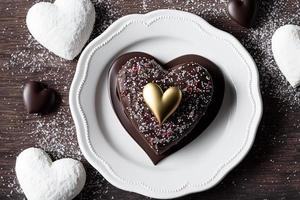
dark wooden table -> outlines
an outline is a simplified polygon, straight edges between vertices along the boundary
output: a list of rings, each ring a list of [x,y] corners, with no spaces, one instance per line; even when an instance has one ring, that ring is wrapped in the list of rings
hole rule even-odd
[[[97,18],[93,38],[100,34],[110,24],[121,16],[131,13],[142,13],[161,8],[174,8],[189,11],[197,14],[215,26],[231,33],[239,39],[246,47],[254,58],[260,73],[262,94],[264,103],[264,112],[254,145],[246,158],[234,170],[230,172],[222,182],[212,189],[204,192],[187,196],[180,199],[221,199],[225,200],[232,199],[282,199],[293,200],[300,199],[300,93],[288,84],[278,69],[271,55],[270,44],[270,39],[275,28],[288,23],[300,24],[300,4],[298,0],[264,0],[260,2],[257,22],[253,29],[243,29],[229,19],[226,12],[226,0],[115,0],[94,0],[97,13]],[[44,148],[54,159],[66,157],[72,157],[83,161],[87,170],[88,177],[86,187],[76,199],[88,200],[97,199],[148,199],[140,195],[120,190],[110,184],[84,160],[77,144],[74,125],[70,113],[68,102],[68,95],[70,86],[76,67],[77,58],[73,61],[65,61],[48,52],[31,37],[26,27],[25,18],[27,11],[36,1],[26,0],[0,0],[0,7],[0,199],[25,199],[17,182],[14,171],[15,159],[18,154],[26,148],[33,146]],[[22,86],[29,80],[39,80],[58,90],[62,98],[62,102],[58,110],[50,115],[42,116],[29,115],[25,112],[22,99]]]

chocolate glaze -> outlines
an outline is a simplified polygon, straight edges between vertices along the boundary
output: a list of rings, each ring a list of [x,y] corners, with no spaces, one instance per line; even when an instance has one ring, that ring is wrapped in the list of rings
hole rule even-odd
[[[257,1],[255,0],[230,0],[229,4],[228,5],[228,11],[231,18],[239,24],[247,28],[252,27],[250,26],[254,23],[257,11]]]
[[[29,114],[30,113],[37,113],[44,114],[49,112],[55,109],[58,103],[58,96],[55,90],[49,88],[44,84],[40,82],[33,81],[29,81],[31,82],[26,83],[25,88],[24,86],[23,97],[25,106]]]
[[[200,134],[213,120],[217,114],[223,101],[224,91],[224,78],[222,73],[216,65],[210,61],[198,55],[186,55],[175,59],[164,65],[163,65],[156,59],[150,55],[140,52],[131,52],[123,55],[115,59],[109,71],[109,78],[111,102],[116,113],[121,123],[134,140],[141,146],[151,159],[154,164],[156,164],[161,160],[186,145]],[[118,75],[120,71],[128,61],[136,57],[141,57],[153,60],[160,65],[167,71],[171,71],[187,63],[197,63],[209,73],[213,83],[213,92],[208,105],[205,111],[195,123],[192,127],[188,129],[184,135],[177,141],[173,142],[162,149],[153,149],[145,137],[141,134],[135,121],[130,118],[126,105],[129,102],[124,102],[124,98],[121,97],[118,81]],[[176,119],[176,114],[172,117]]]

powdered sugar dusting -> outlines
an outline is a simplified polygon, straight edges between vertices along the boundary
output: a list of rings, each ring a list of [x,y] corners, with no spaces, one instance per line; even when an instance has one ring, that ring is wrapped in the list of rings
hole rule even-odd
[[[14,159],[21,150],[31,146],[43,147],[55,158],[70,157],[83,160],[87,169],[87,185],[77,199],[89,200],[98,199],[126,199],[125,196],[130,196],[137,199],[147,199],[137,195],[126,193],[116,189],[104,180],[102,176],[82,159],[76,139],[75,130],[68,107],[68,94],[71,82],[75,71],[76,61],[65,61],[48,52],[32,38],[26,28],[25,19],[26,13],[33,4],[40,1],[22,1],[27,5],[22,7],[18,0],[13,0],[1,5],[1,15],[9,18],[9,23],[0,23],[0,39],[6,43],[1,43],[0,56],[0,72],[10,79],[0,80],[1,84],[11,88],[13,92],[4,91],[5,96],[1,96],[0,106],[1,120],[7,123],[0,127],[0,138],[2,153],[6,163],[0,163],[0,170],[6,174],[0,177],[0,183],[8,189],[0,192],[1,199],[25,199],[14,175]],[[266,108],[267,112],[274,113],[280,112],[283,120],[288,120],[286,113],[299,112],[300,108],[299,90],[292,88],[287,82],[274,61],[271,50],[271,37],[275,30],[282,25],[291,23],[300,25],[299,1],[280,0],[260,1],[259,11],[256,27],[251,29],[245,29],[241,32],[230,20],[226,12],[226,6],[227,0],[163,0],[159,1],[141,0],[128,1],[124,0],[92,0],[96,8],[97,17],[95,27],[91,39],[96,37],[118,18],[126,14],[135,13],[142,13],[161,8],[177,9],[191,12],[199,15],[212,24],[239,37],[243,45],[247,48],[257,64],[260,74],[260,80],[263,98],[266,103],[271,101],[276,107]],[[20,107],[22,100],[21,96],[22,88],[20,83],[24,83],[29,79],[44,81],[57,90],[62,96],[62,104],[59,111],[49,116],[37,116],[27,115]],[[266,189],[277,194],[279,198],[285,199],[286,192],[277,193],[278,189],[271,186],[279,181],[290,187],[292,182],[299,180],[299,162],[288,160],[279,148],[277,154],[270,152],[272,157],[263,164],[269,167],[276,166],[276,171],[273,178],[255,187],[258,197],[269,199]],[[295,151],[291,145],[293,140],[300,142],[299,138],[291,138],[286,135],[276,135],[268,130],[264,122],[261,126],[259,135],[271,135],[266,137],[268,145],[273,147],[284,146],[285,150]],[[241,182],[232,181],[232,185],[242,190],[249,185],[254,187],[252,177],[247,178],[240,174]],[[265,142],[263,148],[257,147],[258,155],[251,155],[255,157],[267,157],[261,154],[266,149]],[[18,151],[10,149],[10,144],[21,145]],[[295,120],[293,127],[299,129],[299,120]],[[289,171],[282,165],[280,159],[290,167]],[[225,184],[219,188],[227,192]],[[17,99],[16,103],[11,104],[12,99]],[[294,187],[295,195],[299,188]],[[288,13],[286,8],[289,4],[290,9]],[[285,176],[283,180],[278,176]],[[15,123],[19,126],[9,125]],[[41,72],[44,76],[38,76]],[[266,160],[257,158],[255,160]],[[14,17],[20,15],[24,17]]]
[[[249,51],[253,57],[257,65],[260,72],[260,76],[262,93],[265,96],[269,96],[277,99],[280,103],[286,107],[285,109],[289,109],[289,105],[293,109],[300,108],[300,95],[299,90],[295,89],[288,83],[276,64],[276,63],[273,57],[271,46],[271,40],[272,36],[276,29],[283,25],[288,24],[292,24],[299,25],[300,13],[296,12],[286,14],[282,12],[283,8],[287,6],[285,1],[275,1],[271,3],[262,1],[260,11],[259,20],[255,29],[245,30],[244,33],[247,36],[240,39],[243,44]],[[299,5],[296,0],[291,7],[299,10]]]
[[[5,153],[5,159],[10,160],[10,165],[11,169],[4,168],[0,168],[0,170],[6,173],[6,176],[0,176],[1,184],[5,185],[9,192],[0,192],[1,199],[25,199],[21,189],[15,176],[14,165],[14,160],[21,151],[32,146],[44,149],[54,160],[69,157],[82,161],[88,170],[87,185],[77,199],[114,199],[114,195],[109,192],[112,186],[94,169],[84,160],[77,143],[75,127],[68,105],[68,96],[70,85],[74,75],[77,60],[71,61],[67,61],[56,56],[37,43],[33,37],[29,34],[25,24],[25,15],[22,20],[16,19],[15,24],[21,33],[17,32],[9,25],[4,26],[0,25],[0,29],[1,33],[0,38],[4,41],[3,35],[7,42],[13,44],[16,39],[24,42],[15,44],[15,50],[7,53],[2,49],[0,55],[1,60],[0,71],[11,79],[3,80],[2,84],[12,88],[12,90],[17,90],[17,96],[4,96],[1,100],[0,107],[9,110],[14,110],[16,114],[12,115],[1,113],[2,119],[19,125],[13,126],[8,125],[1,127],[1,132],[11,137],[0,137],[1,144],[14,142],[19,145],[19,149],[13,153],[9,151]],[[24,84],[30,80],[41,81],[45,83],[50,87],[56,89],[61,96],[61,104],[58,110],[48,115],[30,115],[25,112],[22,101],[22,89]],[[115,20],[121,16],[112,5],[111,1],[97,0],[92,2],[94,3],[97,14],[94,30],[90,41],[101,33]],[[7,16],[13,16],[14,9],[19,9],[17,6],[13,9],[8,3]],[[29,2],[24,13],[25,14],[30,6],[40,1]],[[13,104],[10,103],[12,98],[17,98],[17,103]],[[16,141],[11,133],[19,133]],[[43,76],[38,75],[43,74]]]
[[[78,144],[74,138],[76,138],[76,133],[71,116],[67,114],[70,111],[63,106],[60,111],[51,116],[50,121],[48,117],[44,118],[37,117],[34,123],[30,124],[30,129],[32,130],[28,135],[32,140],[36,140],[35,146],[43,149],[48,152],[51,152],[54,159],[62,158],[67,157],[72,157],[76,159],[81,160],[82,158],[82,154],[78,148]]]

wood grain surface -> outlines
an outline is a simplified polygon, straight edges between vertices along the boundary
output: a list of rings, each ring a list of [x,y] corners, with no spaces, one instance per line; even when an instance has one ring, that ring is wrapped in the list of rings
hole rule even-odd
[[[213,25],[234,35],[244,44],[256,61],[260,73],[262,93],[264,104],[264,112],[254,145],[245,159],[233,170],[226,177],[222,182],[215,187],[205,192],[189,195],[180,199],[193,199],[216,200],[243,199],[247,200],[260,199],[280,199],[295,200],[300,199],[300,111],[299,91],[292,89],[278,70],[274,60],[268,56],[264,56],[265,52],[270,52],[270,45],[264,46],[264,35],[257,34],[252,38],[251,33],[263,27],[269,27],[271,32],[274,28],[265,24],[273,21],[276,25],[291,22],[300,25],[299,9],[300,4],[298,0],[261,0],[259,12],[256,25],[250,30],[242,28],[231,21],[225,10],[227,0],[127,0],[94,0],[97,14],[97,20],[92,38],[96,37],[110,24],[121,16],[131,13],[142,13],[161,8],[174,8],[189,11],[197,14]],[[120,190],[111,185],[82,158],[77,142],[73,123],[71,117],[68,102],[68,95],[71,82],[76,68],[77,58],[73,61],[65,61],[48,52],[31,37],[26,27],[25,18],[28,9],[37,1],[27,0],[0,0],[0,196],[1,200],[12,199],[16,200],[25,199],[15,177],[14,167],[16,156],[24,149],[33,146],[43,147],[54,158],[71,157],[82,160],[87,170],[87,180],[86,187],[76,199],[80,200],[105,199],[120,199],[139,200],[148,198],[140,195]],[[42,116],[31,115],[27,114],[24,108],[22,98],[22,86],[29,80],[39,80],[58,90],[61,95],[62,102],[58,110],[50,115]],[[268,33],[263,29],[261,33]]]

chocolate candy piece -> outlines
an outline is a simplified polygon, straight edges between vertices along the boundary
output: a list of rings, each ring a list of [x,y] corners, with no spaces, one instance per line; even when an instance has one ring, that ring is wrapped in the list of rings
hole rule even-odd
[[[257,8],[257,1],[255,0],[230,0],[229,4],[228,5],[228,11],[231,18],[239,24],[244,27],[249,28],[254,22],[256,16]]]
[[[109,72],[110,89],[111,101],[116,114],[124,127],[131,136],[144,150],[155,164],[172,153],[181,148],[195,138],[210,124],[217,114],[222,103],[224,92],[224,78],[219,68],[210,61],[198,55],[186,55],[175,59],[164,65],[150,55],[140,52],[135,52],[122,55],[114,61]],[[182,100],[176,111],[162,124],[159,123],[143,99],[143,87],[150,82],[158,84],[164,91],[168,88],[174,86],[179,88],[182,93]]]
[[[29,114],[30,113],[47,113],[54,109],[56,107],[57,103],[57,95],[55,91],[55,90],[47,88],[48,87],[44,84],[39,82],[31,81],[25,85],[23,93],[23,97],[25,106]]]

